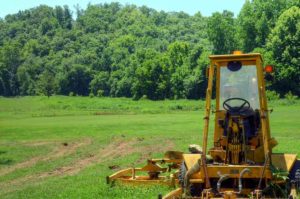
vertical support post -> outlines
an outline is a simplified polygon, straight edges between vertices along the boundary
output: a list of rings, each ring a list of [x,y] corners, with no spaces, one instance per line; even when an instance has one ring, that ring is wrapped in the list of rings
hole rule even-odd
[[[266,162],[265,163],[268,167],[270,164],[270,159],[271,157],[269,143],[270,138],[269,135],[270,135],[268,131],[269,131],[268,126],[268,112],[266,106],[264,102],[264,100],[261,101],[263,101],[262,103],[260,115],[261,116],[262,134],[264,150],[265,158]],[[264,91],[263,87],[260,88],[261,94],[262,95],[264,95]]]
[[[207,170],[206,162],[207,146],[208,135],[209,127],[209,121],[211,106],[212,88],[213,84],[214,70],[214,63],[211,62],[210,69],[209,67],[209,72],[208,87],[206,91],[206,100],[205,115],[204,120],[203,139],[203,146],[202,144],[203,149],[202,160],[202,164],[205,176],[205,184],[206,188],[210,188],[210,184],[208,175]]]
[[[270,135],[269,116],[268,110],[266,97],[265,90],[265,84],[263,68],[261,59],[256,59],[257,70],[257,74],[259,79],[259,85],[260,105],[260,114],[261,120],[262,134],[264,151],[265,159],[266,160],[265,163],[268,167],[269,166],[271,161],[271,156],[272,150],[269,145]]]
[[[132,179],[135,179],[136,178],[135,169],[133,166],[132,171]]]
[[[207,150],[207,143],[208,135],[209,125],[209,121],[211,106],[212,87],[213,86],[214,68],[214,66],[212,62],[209,69],[209,70],[208,89],[207,87],[206,94],[206,99],[205,114],[204,121],[203,138],[203,146],[202,144],[203,150],[203,154],[205,154],[206,156]]]

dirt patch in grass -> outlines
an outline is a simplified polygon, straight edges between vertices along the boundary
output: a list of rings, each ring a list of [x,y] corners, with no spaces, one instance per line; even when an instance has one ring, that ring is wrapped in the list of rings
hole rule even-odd
[[[92,140],[89,138],[87,138],[76,142],[66,143],[68,142],[61,143],[59,147],[55,150],[49,154],[50,155],[43,160],[47,161],[53,159],[59,158],[60,157],[69,155],[75,153],[78,148],[88,145],[92,143]]]
[[[174,143],[169,140],[160,142],[162,144],[158,144],[157,140],[153,142],[154,143],[143,146],[140,139],[134,139],[132,140],[118,140],[114,141],[110,144],[101,149],[95,154],[91,154],[84,158],[80,159],[69,166],[58,168],[54,171],[42,174],[41,176],[44,177],[56,175],[72,175],[76,174],[85,168],[94,164],[111,161],[116,158],[120,158],[135,153],[141,153],[140,158],[133,164],[138,164],[146,160],[151,158],[152,153],[161,153],[170,150],[174,149],[175,146]],[[114,165],[117,166],[119,165]]]
[[[43,145],[50,144],[50,143],[56,145],[53,150],[53,151],[46,155],[42,156],[33,157],[30,159],[20,163],[13,165],[9,166],[8,168],[2,169],[0,171],[0,176],[6,175],[17,170],[17,169],[21,169],[31,167],[41,161],[47,161],[52,160],[65,156],[72,154],[80,147],[84,146],[85,145],[91,144],[92,140],[86,138],[86,139],[78,141],[79,142],[72,142],[69,144],[61,143],[55,142],[57,143],[49,142],[44,142],[38,143],[40,142],[34,143],[30,143],[30,146],[39,146],[39,144]]]
[[[141,147],[140,148],[138,152],[141,152],[141,154],[139,158],[135,163],[136,164],[144,163],[147,160],[152,158],[152,154],[155,153],[165,153],[165,152],[170,150],[174,150],[175,146],[175,144],[170,140],[159,141],[157,140],[153,140],[153,144],[146,145]]]
[[[20,178],[15,179],[4,183],[0,183],[0,186],[4,188],[6,194],[19,188],[24,183],[28,184],[32,184],[38,182],[43,179],[50,177],[59,176],[70,175],[74,175],[78,173],[82,170],[92,165],[104,162],[108,162],[114,159],[124,157],[131,154],[135,153],[139,153],[141,154],[140,158],[133,164],[137,164],[147,159],[151,158],[151,153],[159,153],[164,152],[168,150],[172,150],[175,146],[173,142],[169,140],[159,142],[161,144],[157,144],[158,140],[153,140],[153,144],[149,144],[143,145],[142,140],[138,139],[127,140],[123,139],[118,139],[109,144],[95,152],[95,154],[89,154],[85,157],[79,159],[75,161],[70,165],[57,168],[51,171],[30,175]],[[64,155],[70,154],[75,151],[79,147],[83,145],[83,142],[79,143],[80,142],[72,144],[68,150],[67,150],[60,147],[51,153],[52,154],[44,159],[57,158]],[[86,140],[84,143],[87,144],[91,142]],[[114,165],[118,168],[120,166]]]
[[[33,142],[27,142],[23,143],[24,146],[35,147],[46,145],[54,144],[57,142],[53,141],[35,141]]]
[[[22,187],[24,183],[28,184],[32,184],[46,178],[56,176],[71,175],[75,175],[83,169],[94,164],[102,162],[111,160],[116,157],[128,155],[134,152],[134,144],[138,141],[129,141],[119,140],[113,142],[105,147],[104,147],[99,150],[94,154],[89,154],[85,157],[78,160],[67,166],[59,167],[51,171],[30,175],[23,177],[0,183],[0,186],[5,194],[16,190]],[[43,160],[36,157],[29,160],[25,162],[21,163],[6,171],[6,174],[20,168],[25,168],[25,167],[34,165],[38,161]],[[44,158],[44,160],[50,160],[53,156],[57,158],[63,154],[66,155],[67,151],[61,147],[55,149],[51,152],[49,156]],[[76,150],[76,147],[80,146],[79,142],[78,144],[74,144],[71,148],[72,150]],[[69,148],[68,155],[70,151]]]
[[[48,172],[40,174],[39,178],[40,177],[44,178],[45,177],[53,176],[66,175],[74,175],[81,171],[83,169],[94,164],[99,163],[106,161],[112,160],[112,159],[125,156],[137,151],[136,150],[134,146],[137,142],[136,140],[125,141],[123,140],[117,140],[119,141],[115,141],[101,149],[94,154],[88,154],[87,157],[82,158],[72,163],[72,165],[61,167],[58,168],[53,171]]]

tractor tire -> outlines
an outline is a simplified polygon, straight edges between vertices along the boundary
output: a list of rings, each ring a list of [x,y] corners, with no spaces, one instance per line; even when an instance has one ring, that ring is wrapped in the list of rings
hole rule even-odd
[[[180,166],[179,171],[178,177],[179,183],[182,188],[184,188],[184,181],[185,175],[187,171],[187,169],[184,162],[182,162]]]
[[[300,166],[300,160],[296,160],[296,161],[293,166],[288,177],[289,177],[290,180],[293,180],[297,182],[299,180]]]
[[[195,197],[200,196],[201,196],[202,191],[203,187],[202,189],[202,184],[196,183],[195,184],[191,184],[189,185],[189,189],[191,196]],[[184,162],[182,162],[180,166],[178,177],[179,183],[182,188],[184,188],[184,179],[187,172],[187,169]]]
[[[291,189],[293,185],[295,189],[298,194],[300,190],[300,162],[299,158],[294,164],[290,172],[288,178],[289,176],[290,183],[289,181],[290,185],[290,187]],[[292,199],[296,199],[295,195],[294,197],[290,195],[289,197]]]

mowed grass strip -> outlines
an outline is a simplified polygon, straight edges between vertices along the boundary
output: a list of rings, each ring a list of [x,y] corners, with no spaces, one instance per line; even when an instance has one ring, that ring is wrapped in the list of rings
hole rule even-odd
[[[193,143],[202,144],[203,113],[204,101],[177,100],[159,101],[155,102],[146,100],[138,101],[121,98],[112,98],[64,97],[58,96],[49,98],[41,97],[7,98],[0,98],[0,198],[156,198],[159,193],[167,193],[171,189],[163,186],[147,186],[137,187],[118,185],[113,188],[105,184],[105,177],[120,169],[135,166],[143,165],[147,158],[154,157],[161,157],[166,150],[177,150],[186,151],[189,144]],[[274,110],[271,116],[271,124],[272,136],[278,140],[279,144],[274,151],[300,154],[300,122],[299,101],[292,105],[287,106],[284,101],[270,103]]]

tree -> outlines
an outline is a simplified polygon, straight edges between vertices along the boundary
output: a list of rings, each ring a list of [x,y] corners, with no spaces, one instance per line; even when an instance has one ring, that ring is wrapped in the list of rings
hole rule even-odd
[[[187,89],[189,92],[190,87],[188,84],[187,79],[189,76],[189,68],[187,65],[183,65],[183,66],[176,68],[175,72],[171,75],[171,81],[170,79],[171,85],[171,89],[172,95],[175,99],[186,98],[187,96]]]
[[[189,44],[186,42],[177,42],[179,41],[172,43],[168,46],[168,51],[167,51],[169,59],[170,59],[171,67],[172,72],[174,72],[176,68],[180,67],[181,66],[185,63],[187,63],[189,56]]]
[[[240,41],[239,45],[243,51],[247,52],[251,52],[254,48],[258,48],[265,47],[268,35],[274,27],[277,20],[281,13],[291,5],[291,1],[283,0],[255,0],[251,1],[247,0],[246,1],[241,10],[238,16],[237,23],[238,32],[237,36],[239,43]]]
[[[20,45],[18,42],[14,41],[15,42],[8,42],[4,44],[2,48],[0,48],[0,68],[1,80],[2,87],[0,95],[9,96],[13,96],[18,94],[19,92],[19,84],[16,73],[19,66],[21,62],[20,49]]]
[[[105,96],[109,96],[110,92],[109,85],[109,73],[107,72],[102,71],[94,75],[94,77],[90,83],[90,89],[92,94],[97,95],[98,91],[100,91],[101,90]]]
[[[135,72],[135,76],[133,85],[132,90],[134,98],[138,99],[145,95],[150,99],[154,100],[163,99],[169,97],[170,89],[168,65],[169,60],[165,56],[161,56],[153,50],[148,50],[144,52],[140,52],[143,59],[139,61],[141,61],[140,66],[138,66]]]
[[[44,62],[42,61],[44,60],[39,57],[32,55],[28,55],[27,59],[18,67],[17,72],[17,76],[19,84],[19,94],[22,95],[35,95],[37,90],[36,87],[36,83],[39,78],[39,76],[42,72],[44,67]]]
[[[294,6],[284,12],[279,18],[277,22],[275,27],[272,32],[269,39],[268,48],[272,53],[275,61],[277,65],[276,66],[276,81],[275,85],[281,93],[288,93],[286,92],[291,91],[295,94],[299,95],[300,93],[300,55],[300,7]]]
[[[235,31],[236,27],[234,22],[233,13],[225,10],[221,13],[217,12],[212,14],[208,21],[208,34],[209,38],[213,45],[213,53],[218,54],[227,54],[232,52],[236,47],[235,35]]]
[[[49,69],[47,69],[40,75],[39,75],[36,88],[36,93],[39,94],[47,96],[48,98],[52,95],[54,94],[57,89],[57,83],[55,80],[55,76],[54,72]]]
[[[72,92],[79,95],[88,95],[89,93],[89,86],[92,79],[92,73],[88,68],[83,65],[79,64],[75,64],[73,63],[70,70],[66,75],[66,85],[65,85],[67,93],[68,95],[71,91]]]

